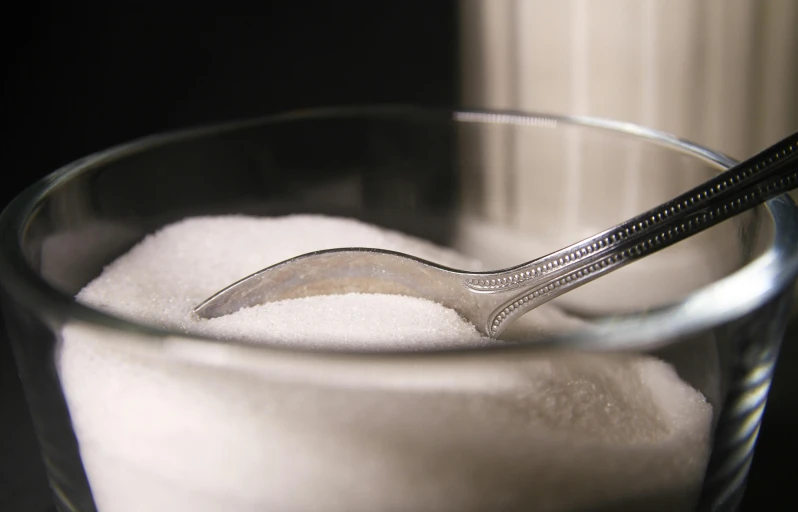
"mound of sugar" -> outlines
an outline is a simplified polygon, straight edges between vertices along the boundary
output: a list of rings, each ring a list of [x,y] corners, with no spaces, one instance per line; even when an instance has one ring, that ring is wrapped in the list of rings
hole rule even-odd
[[[318,250],[345,247],[371,247],[404,252],[453,268],[480,269],[480,263],[455,252],[403,234],[377,228],[354,220],[307,215],[276,218],[257,218],[238,216],[188,219],[169,226],[150,236],[106,268],[102,274],[79,293],[78,300],[121,317],[171,330],[228,339],[233,338],[276,345],[353,349],[429,349],[487,345],[501,343],[481,336],[472,325],[463,320],[453,311],[432,302],[409,297],[353,294],[296,299],[249,308],[224,317],[201,321],[190,314],[192,308],[218,290],[256,271],[297,255]],[[561,313],[558,309],[545,306],[524,318],[524,332],[534,338],[553,331],[578,326],[580,322]]]
[[[682,510],[691,508],[700,489],[709,448],[711,407],[666,364],[646,356],[579,354],[501,354],[453,358],[317,359],[244,346],[150,339],[79,323],[65,326],[57,364],[87,474],[100,512],[154,511],[363,510]],[[453,312],[429,301],[396,296],[354,294],[293,300],[251,308],[217,319],[197,321],[190,315],[192,307],[217,290],[265,266],[308,251],[345,246],[364,246],[403,251],[453,267],[478,268],[478,263],[427,243],[349,220],[307,216],[268,219],[242,217],[194,218],[166,227],[117,260],[79,294],[78,300],[122,317],[183,333],[243,339],[259,344],[308,347],[419,350],[500,343],[486,339]],[[527,314],[525,329],[540,335],[580,323],[550,305]]]

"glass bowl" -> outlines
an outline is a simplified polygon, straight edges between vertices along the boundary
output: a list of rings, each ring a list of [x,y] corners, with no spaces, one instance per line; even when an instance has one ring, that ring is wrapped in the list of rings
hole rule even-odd
[[[129,321],[76,302],[73,296],[109,264],[148,234],[169,223],[189,216],[239,214],[266,216],[311,213],[350,217],[457,248],[496,267],[526,261],[598,231],[686,190],[735,163],[723,155],[650,129],[606,120],[504,112],[452,111],[395,106],[321,109],[149,137],[87,157],[61,169],[21,193],[0,216],[0,280],[4,315],[58,508],[63,511],[422,510],[734,510],[741,497],[788,312],[798,264],[798,214],[787,195],[556,300],[563,310],[586,321],[580,330],[548,333],[544,344],[512,343],[496,348],[380,353],[292,349],[202,338]],[[710,421],[689,436],[670,441],[634,438],[620,418],[612,444],[594,440],[575,407],[571,421],[558,423],[551,438],[530,434],[524,425],[541,421],[541,407],[523,387],[557,363],[583,374],[641,352],[663,360],[713,407]]]

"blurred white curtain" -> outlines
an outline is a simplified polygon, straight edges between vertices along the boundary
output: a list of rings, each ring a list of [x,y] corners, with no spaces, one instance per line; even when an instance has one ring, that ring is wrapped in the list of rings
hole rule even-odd
[[[474,108],[491,108],[598,116],[630,122],[666,131],[737,158],[745,158],[798,128],[798,0],[461,0],[461,105]],[[535,147],[527,141],[519,145],[508,132],[496,128],[467,143],[464,150],[489,170],[478,183],[463,186],[480,188],[480,202],[466,202],[474,215],[496,224],[534,235],[549,251],[625,219],[694,184],[678,174],[645,173],[641,155],[617,162],[605,155],[601,162],[614,172],[614,179],[592,179],[578,132],[568,142],[565,154],[551,160],[565,185],[558,188],[540,180],[530,184],[524,170],[529,161],[540,161],[540,152],[550,151],[545,140]],[[545,219],[524,209],[530,201],[549,205]],[[568,189],[568,199],[551,191]]]
[[[670,132],[739,158],[744,157],[798,128],[798,0],[462,0],[461,7],[462,104],[469,107],[500,108],[600,116],[633,122]]]

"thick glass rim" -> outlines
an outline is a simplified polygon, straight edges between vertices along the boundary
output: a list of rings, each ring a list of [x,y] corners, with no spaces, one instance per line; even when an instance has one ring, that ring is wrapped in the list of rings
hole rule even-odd
[[[71,296],[52,287],[25,262],[20,242],[28,227],[29,220],[51,192],[80,173],[120,158],[178,141],[259,126],[305,119],[327,119],[344,116],[438,116],[456,123],[502,124],[555,127],[561,125],[577,126],[635,136],[692,156],[723,169],[729,168],[737,163],[734,159],[667,133],[630,123],[592,117],[490,110],[457,110],[395,105],[314,108],[240,121],[148,136],[86,156],[57,170],[26,189],[10,202],[0,215],[0,283],[11,297],[28,307],[41,311],[44,318],[72,320],[157,339],[185,339],[203,341],[216,345],[235,345],[266,354],[317,358],[362,357],[370,359],[403,356],[415,360],[445,355],[485,355],[555,348],[563,348],[593,351],[644,351],[657,348],[674,339],[717,326],[755,310],[784,290],[798,276],[798,209],[787,194],[768,201],[765,206],[774,224],[773,240],[765,252],[738,270],[693,292],[679,302],[641,313],[626,314],[594,322],[586,329],[552,336],[544,342],[509,344],[505,346],[448,349],[416,352],[396,351],[329,351],[259,345],[233,340],[221,340],[171,331],[133,322],[81,304]]]

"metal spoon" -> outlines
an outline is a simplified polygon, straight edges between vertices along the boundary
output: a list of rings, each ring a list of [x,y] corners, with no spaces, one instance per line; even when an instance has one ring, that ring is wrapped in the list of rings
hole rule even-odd
[[[401,253],[367,248],[349,248],[320,251],[298,256],[259,271],[218,292],[196,307],[194,311],[200,318],[212,318],[232,313],[242,308],[280,300],[318,295],[360,292],[398,294],[429,299],[455,310],[485,335],[496,337],[515,319],[534,308],[584,284],[700,232],[798,186],[798,132],[751,158],[671,200],[612,228],[545,256],[505,270],[482,272],[470,272],[448,268]]]

